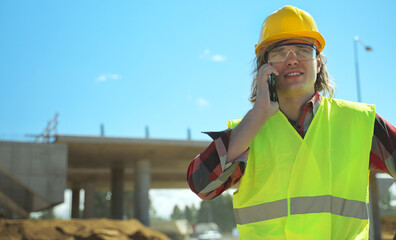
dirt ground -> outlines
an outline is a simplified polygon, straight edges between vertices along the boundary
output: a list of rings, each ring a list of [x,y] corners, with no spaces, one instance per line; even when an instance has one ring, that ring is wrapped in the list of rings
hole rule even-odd
[[[0,219],[0,239],[3,240],[170,240],[167,236],[159,232],[146,227],[136,220],[87,219],[58,220],[10,220]]]
[[[396,232],[396,216],[392,216],[394,217],[381,217],[381,224],[382,236],[382,240],[393,240],[393,237]]]
[[[0,240],[171,240],[166,236],[159,232],[146,227],[136,220],[87,219],[60,220],[12,220],[0,219]],[[382,240],[392,240],[396,230],[396,217],[381,217]]]

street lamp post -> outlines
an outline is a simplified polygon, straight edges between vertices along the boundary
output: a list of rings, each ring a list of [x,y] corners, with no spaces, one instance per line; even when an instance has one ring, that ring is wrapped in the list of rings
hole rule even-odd
[[[378,194],[376,174],[373,170],[370,173],[370,178],[369,182],[370,186],[370,207],[369,211],[370,229],[370,234],[369,239],[374,240],[381,239],[381,231],[380,218],[378,202],[379,198],[378,199]],[[358,53],[357,44],[359,43],[363,46],[366,51],[372,51],[372,48],[366,45],[360,40],[359,36],[354,36],[354,45],[355,67],[356,74],[357,94],[358,102],[361,102],[361,94],[360,81],[359,72]]]
[[[366,51],[372,51],[372,48],[366,45],[360,40],[359,36],[355,36],[354,39],[354,46],[355,64],[356,80],[357,88],[357,92],[358,102],[361,102],[361,95],[360,82],[359,71],[358,54],[357,43],[359,43],[363,46]]]

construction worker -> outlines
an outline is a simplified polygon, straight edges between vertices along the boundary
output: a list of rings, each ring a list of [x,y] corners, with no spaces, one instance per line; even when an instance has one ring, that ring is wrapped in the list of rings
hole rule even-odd
[[[204,200],[213,199],[227,189],[239,182],[238,190],[234,193],[233,202],[234,214],[241,239],[338,239],[368,239],[369,227],[367,208],[368,198],[368,183],[369,169],[379,169],[395,177],[396,173],[394,153],[396,149],[396,129],[376,113],[373,105],[356,103],[333,99],[333,88],[325,66],[325,56],[321,53],[325,45],[325,40],[318,30],[315,21],[309,13],[292,6],[285,6],[268,16],[263,23],[258,44],[255,47],[257,64],[250,97],[253,107],[242,119],[228,121],[228,130],[206,133],[215,140],[191,162],[186,176],[191,190]],[[270,92],[271,84],[268,80],[271,74],[275,75],[275,91]],[[329,96],[323,97],[320,92]]]

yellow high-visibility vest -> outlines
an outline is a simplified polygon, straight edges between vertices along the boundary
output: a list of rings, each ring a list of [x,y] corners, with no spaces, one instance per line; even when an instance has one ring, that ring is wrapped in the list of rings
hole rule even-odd
[[[312,239],[328,240],[333,239],[368,239],[368,232],[369,226],[367,213],[369,161],[375,116],[375,107],[371,105],[350,102],[323,97],[320,105],[304,138],[299,135],[281,111],[270,118],[256,136],[250,147],[250,151],[244,176],[241,179],[239,189],[234,193],[233,206],[238,229],[242,240],[275,239],[307,240]],[[229,127],[234,128],[241,120],[229,121]]]

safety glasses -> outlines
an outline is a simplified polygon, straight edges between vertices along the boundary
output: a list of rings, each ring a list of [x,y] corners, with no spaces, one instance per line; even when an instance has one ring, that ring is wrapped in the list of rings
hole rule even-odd
[[[317,48],[314,44],[302,43],[287,43],[283,44],[277,45],[267,50],[265,54],[265,59],[266,57],[267,62],[274,63],[280,63],[285,62],[288,57],[291,53],[295,55],[295,56],[298,61],[311,60],[315,59],[319,52]]]

